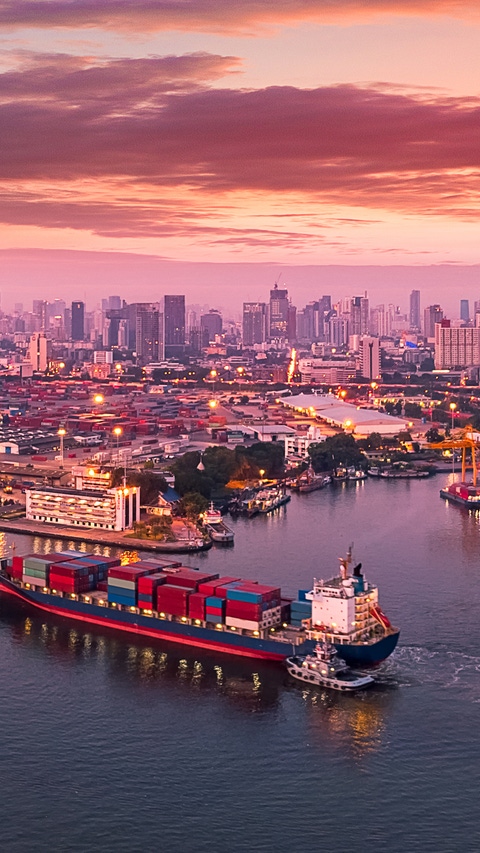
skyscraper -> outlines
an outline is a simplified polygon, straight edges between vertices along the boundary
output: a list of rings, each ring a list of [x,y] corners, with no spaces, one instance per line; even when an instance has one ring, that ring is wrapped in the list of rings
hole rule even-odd
[[[212,308],[207,314],[203,314],[200,318],[200,326],[202,333],[202,341],[206,342],[206,346],[210,341],[214,341],[216,335],[221,335],[223,326],[223,322],[221,314]]]
[[[464,327],[452,327],[449,320],[444,319],[435,325],[435,367],[439,369],[462,368],[473,366],[480,367],[480,328]]]
[[[246,347],[264,343],[266,339],[266,304],[261,302],[248,302],[243,304],[243,345]]]
[[[269,338],[287,338],[288,328],[289,310],[288,293],[287,289],[279,289],[276,282],[274,287],[270,292],[269,315]]]
[[[469,300],[463,298],[460,302],[460,319],[463,321],[468,323],[470,320],[469,304]]]
[[[167,357],[183,356],[185,349],[185,295],[165,295],[164,302],[164,331],[165,353]]]
[[[349,335],[366,335],[369,331],[369,302],[366,292],[364,297],[353,297],[350,302],[350,314]]]
[[[137,362],[145,365],[162,359],[161,332],[160,314],[157,308],[152,305],[144,304],[137,305],[135,335],[135,348],[137,355]]]
[[[410,310],[409,314],[410,328],[412,330],[420,330],[421,326],[420,301],[420,290],[412,290],[410,296]]]
[[[379,338],[364,336],[360,340],[360,369],[363,377],[369,379],[377,379],[380,375],[380,343]]]
[[[441,322],[444,315],[440,305],[435,304],[424,309],[424,328],[423,332],[426,337],[431,339],[435,337],[435,325]]]
[[[84,329],[84,321],[85,307],[83,301],[72,302],[71,313],[71,337],[73,341],[83,341],[85,332]]]

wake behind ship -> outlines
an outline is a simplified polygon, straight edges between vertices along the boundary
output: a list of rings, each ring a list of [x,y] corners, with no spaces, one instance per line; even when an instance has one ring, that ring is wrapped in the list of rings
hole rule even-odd
[[[377,587],[365,581],[358,565],[350,575],[351,553],[342,563],[340,576],[326,582],[315,581],[312,590],[300,591],[297,602],[283,597],[280,588],[236,577],[221,577],[185,567],[175,561],[148,559],[120,566],[120,559],[101,557],[76,550],[44,555],[33,554],[2,561],[0,571],[0,592],[13,596],[42,611],[71,620],[76,620],[164,641],[171,641],[199,648],[266,660],[281,661],[293,655],[312,653],[318,640],[332,643],[345,662],[358,666],[375,665],[389,656],[398,643],[399,630],[392,626],[379,607]]]

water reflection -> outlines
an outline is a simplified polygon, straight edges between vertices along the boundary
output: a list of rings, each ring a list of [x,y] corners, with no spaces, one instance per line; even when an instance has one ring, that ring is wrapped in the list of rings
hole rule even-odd
[[[94,627],[86,631],[81,627],[57,623],[37,614],[26,616],[22,604],[14,602],[0,608],[1,623],[9,625],[14,643],[34,645],[36,650],[43,651],[63,664],[74,666],[78,661],[105,662],[108,675],[123,683],[126,677],[138,685],[152,689],[164,688],[213,691],[230,701],[238,708],[249,712],[270,709],[278,704],[284,677],[283,667],[215,654],[202,653],[198,650],[172,644],[146,645],[148,640],[106,634]]]
[[[307,688],[302,690],[302,696],[308,712],[307,716],[313,741],[322,751],[341,748],[343,753],[347,752],[354,758],[358,760],[381,749],[384,744],[386,724],[385,717],[393,699],[394,693],[383,692],[376,686],[367,691],[346,695],[341,695],[332,691]]]

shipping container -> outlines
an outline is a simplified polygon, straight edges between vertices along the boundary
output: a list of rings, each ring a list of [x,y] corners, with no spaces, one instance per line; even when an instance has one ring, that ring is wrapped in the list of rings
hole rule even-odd
[[[251,631],[261,631],[261,624],[255,621],[240,619],[229,617],[226,621],[227,627],[234,627],[240,629]]]
[[[198,588],[198,592],[210,595],[218,596],[224,598],[226,597],[227,585],[239,581],[239,578],[225,576],[221,576],[214,580],[200,583]]]

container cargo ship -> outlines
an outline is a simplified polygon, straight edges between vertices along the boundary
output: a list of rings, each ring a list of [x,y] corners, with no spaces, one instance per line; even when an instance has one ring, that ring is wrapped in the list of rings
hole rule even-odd
[[[378,606],[378,589],[364,579],[358,565],[350,575],[351,552],[342,562],[340,575],[327,582],[315,581],[312,590],[300,591],[298,601],[282,598],[280,588],[234,577],[208,573],[185,567],[175,561],[147,559],[121,566],[120,559],[102,557],[78,551],[65,551],[46,555],[31,554],[0,561],[0,591],[40,610],[58,616],[119,630],[138,635],[246,657],[277,661],[296,655],[312,653],[318,640],[331,643],[346,662],[358,666],[376,665],[392,653],[398,641],[399,630],[393,627]]]

